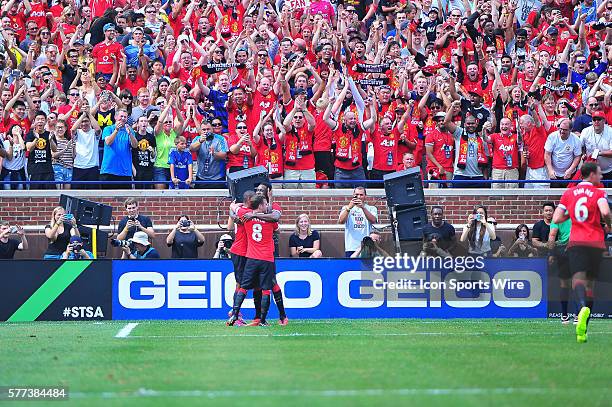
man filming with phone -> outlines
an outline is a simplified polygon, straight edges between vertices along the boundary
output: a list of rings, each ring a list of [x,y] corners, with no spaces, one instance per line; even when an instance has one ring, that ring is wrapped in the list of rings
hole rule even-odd
[[[13,259],[16,251],[28,250],[29,246],[23,227],[19,226],[12,226],[6,221],[2,221],[0,224],[0,259]],[[11,235],[15,235],[15,234],[19,236],[20,240],[8,237]]]
[[[337,223],[345,225],[345,257],[349,258],[357,249],[361,247],[361,242],[363,238],[371,233],[373,224],[378,221],[377,215],[378,215],[376,207],[366,204],[366,189],[363,187],[355,187],[352,198],[347,205],[342,208]]]
[[[137,231],[145,232],[151,240],[155,237],[155,233],[152,222],[150,218],[139,213],[139,208],[138,201],[132,198],[128,198],[124,203],[127,215],[119,222],[117,240],[124,240],[131,239]]]

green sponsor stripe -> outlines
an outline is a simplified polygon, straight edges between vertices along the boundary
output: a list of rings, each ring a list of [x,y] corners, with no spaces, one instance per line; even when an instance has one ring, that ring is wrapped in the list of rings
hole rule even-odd
[[[68,261],[63,263],[15,312],[8,320],[8,322],[31,321],[36,320],[55,299],[93,262],[90,259],[83,261]]]

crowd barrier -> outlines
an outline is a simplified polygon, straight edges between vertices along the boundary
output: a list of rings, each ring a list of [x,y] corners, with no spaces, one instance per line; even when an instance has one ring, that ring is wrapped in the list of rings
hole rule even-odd
[[[142,185],[169,184],[169,181],[165,182],[155,181],[59,181],[31,181],[0,181],[0,184],[4,184],[8,186],[13,185],[77,185],[85,186],[92,185],[124,185],[128,184],[135,185]],[[462,186],[460,185],[477,183],[484,184],[575,184],[580,181],[574,180],[493,180],[487,179],[485,180],[423,180],[424,185],[433,184],[448,184]],[[381,184],[383,180],[269,180],[273,184],[334,184],[339,183],[343,184],[362,185]],[[206,184],[212,184],[227,185],[227,181],[193,181],[191,185]],[[612,186],[612,180],[602,180],[601,182],[607,187]]]
[[[356,259],[280,259],[276,262],[278,283],[283,290],[289,318],[322,319],[341,318],[542,318],[558,316],[558,280],[549,274],[546,258],[524,259],[484,259],[481,265],[431,263],[418,265],[416,269],[409,263],[394,266],[379,273],[382,264]],[[0,269],[0,320],[12,322],[24,321],[107,320],[150,320],[225,319],[231,306],[235,283],[232,264],[229,260],[161,260],[155,261],[99,260],[90,261],[2,261]],[[593,311],[594,318],[612,318],[612,282],[605,272],[596,288],[597,301]],[[245,317],[252,318],[253,301],[248,298],[243,306]],[[606,258],[603,270],[610,270],[612,259]],[[271,305],[270,318],[277,317],[276,307]]]
[[[460,271],[459,262],[453,268],[438,264],[421,265],[416,272],[405,264],[379,273],[375,263],[354,259],[280,259],[276,262],[278,283],[283,290],[289,318],[323,319],[338,318],[542,318],[559,316],[558,279],[549,273],[546,258],[514,259],[484,259],[480,271]],[[231,306],[235,283],[232,264],[229,260],[99,260],[91,261],[0,261],[0,299],[0,321],[146,320],[226,319]],[[612,318],[612,279],[605,272],[596,286],[596,303],[592,314],[593,318]],[[247,298],[243,308],[246,318],[252,317],[253,301]],[[390,287],[389,283],[405,281],[414,281],[413,287]],[[605,258],[602,270],[611,270],[612,258]],[[277,317],[276,307],[271,305],[270,318]],[[388,282],[388,287],[381,288],[382,281]]]

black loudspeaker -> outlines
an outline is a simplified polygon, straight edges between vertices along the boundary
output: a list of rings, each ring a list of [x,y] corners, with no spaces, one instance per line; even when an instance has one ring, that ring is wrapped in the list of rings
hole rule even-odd
[[[68,196],[62,194],[60,197],[60,205],[69,213],[75,216],[78,224],[85,225],[99,225],[109,226],[111,222],[112,212],[112,207],[107,205],[89,201],[82,199]]]
[[[385,175],[383,176],[385,190],[387,199],[387,205],[390,207],[399,206],[417,206],[425,204],[421,171],[419,167],[417,167]]]
[[[253,190],[264,181],[268,183],[269,177],[266,168],[261,166],[251,168],[227,174],[227,182],[230,195],[235,201],[240,203],[243,202],[243,193],[249,190]]]
[[[422,240],[423,236],[423,228],[428,224],[427,215],[427,208],[422,204],[421,206],[411,207],[396,207],[394,217],[397,222],[397,233],[400,241],[415,240]]]
[[[92,251],[92,237],[94,229],[88,227],[82,226],[78,226],[79,233],[83,241],[83,248],[87,251]],[[107,246],[109,234],[108,232],[105,232],[98,229],[96,234],[97,242],[97,251],[105,253],[107,252]]]

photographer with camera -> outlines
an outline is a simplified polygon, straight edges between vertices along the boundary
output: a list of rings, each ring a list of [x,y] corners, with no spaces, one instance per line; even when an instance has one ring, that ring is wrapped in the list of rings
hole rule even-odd
[[[423,228],[424,242],[434,242],[435,245],[447,253],[452,253],[457,245],[455,228],[451,224],[444,220],[444,212],[442,207],[436,205],[431,208],[431,221]]]
[[[172,248],[172,254],[171,258],[176,259],[194,259],[198,258],[198,248],[204,244],[204,235],[196,228],[195,224],[191,221],[187,215],[181,215],[179,220],[166,239],[167,245]]]
[[[93,259],[93,253],[85,250],[84,251],[82,238],[79,236],[72,236],[68,245],[65,251],[61,254],[61,259],[74,260],[86,260]]]
[[[153,248],[149,240],[149,236],[144,231],[139,231],[134,234],[133,238],[126,240],[117,240],[115,239],[111,240],[111,244],[116,247],[121,247],[123,253],[121,259],[159,259],[160,256],[157,250]]]
[[[10,226],[9,222],[3,220],[0,224],[0,259],[13,259],[16,251],[28,250],[29,246],[25,234],[23,227],[19,226]],[[17,234],[20,238],[20,240],[11,238],[8,237],[12,234]]]
[[[139,208],[138,201],[133,198],[128,198],[124,204],[127,214],[119,223],[118,230],[117,240],[126,240],[132,238],[136,232],[140,231],[145,233],[152,240],[155,236],[152,222],[149,217],[139,214]]]
[[[231,254],[230,250],[234,241],[230,234],[227,234],[222,235],[217,243],[217,248],[213,256],[213,259],[231,259]]]

